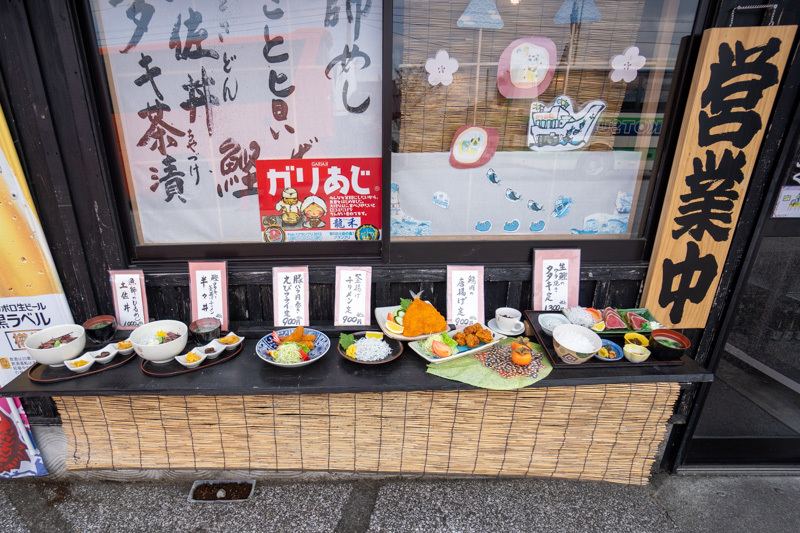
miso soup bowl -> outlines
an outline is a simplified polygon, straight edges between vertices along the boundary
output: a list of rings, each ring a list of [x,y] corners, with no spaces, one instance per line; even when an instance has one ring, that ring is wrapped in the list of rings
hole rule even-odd
[[[50,327],[39,331],[29,336],[25,341],[25,347],[29,355],[40,364],[54,366],[63,366],[66,360],[74,359],[83,352],[86,342],[85,330],[82,326],[75,324],[64,324]],[[62,336],[69,333],[76,337],[76,340],[56,347],[43,349],[38,348],[41,344],[50,340],[53,338]]]
[[[691,341],[683,335],[675,331],[666,329],[658,329],[651,332],[649,342],[649,348],[654,359],[665,361],[672,361],[680,359],[686,351],[691,345]],[[680,347],[674,347],[664,344],[661,340],[664,340],[678,344]]]
[[[156,363],[166,363],[182,352],[186,345],[188,337],[188,327],[183,322],[172,320],[160,320],[143,325],[133,331],[129,338],[132,343],[135,352],[144,359],[152,361]],[[155,335],[158,331],[179,333],[179,337],[172,341],[160,344],[148,344],[148,339]]]
[[[553,331],[553,345],[558,356],[567,364],[579,364],[584,362],[596,354],[602,346],[602,340],[597,334],[589,329],[582,326],[571,324],[564,324],[556,327]],[[579,336],[582,337],[587,341],[590,351],[577,351],[581,346],[575,343],[574,339]]]

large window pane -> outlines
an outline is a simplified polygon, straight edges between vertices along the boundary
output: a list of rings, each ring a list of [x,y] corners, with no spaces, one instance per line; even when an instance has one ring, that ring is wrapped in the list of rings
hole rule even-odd
[[[559,238],[627,238],[638,237],[666,100],[670,90],[680,38],[692,30],[697,0],[510,0],[405,1],[395,3],[393,65],[396,110],[393,125],[392,187],[392,239],[396,241]],[[497,150],[489,158],[494,138]]]

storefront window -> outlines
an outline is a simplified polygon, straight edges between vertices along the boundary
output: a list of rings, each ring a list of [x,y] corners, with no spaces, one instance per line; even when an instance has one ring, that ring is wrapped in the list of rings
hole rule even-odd
[[[397,241],[563,238],[638,238],[652,172],[652,167],[681,38],[691,32],[697,7],[697,0],[471,0],[423,2],[408,0],[395,3],[393,63],[395,106],[392,129],[391,239]]]
[[[215,0],[133,1],[90,0],[98,45],[105,66],[113,107],[113,120],[138,244],[364,240],[379,238],[382,200],[381,128],[382,2],[332,2],[325,0],[220,1]]]

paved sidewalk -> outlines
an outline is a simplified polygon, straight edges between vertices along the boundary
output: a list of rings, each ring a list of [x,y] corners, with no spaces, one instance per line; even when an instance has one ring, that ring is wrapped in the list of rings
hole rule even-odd
[[[491,532],[500,531],[593,532],[627,532],[768,531],[772,533],[800,531],[800,477],[712,476],[658,476],[646,487],[553,480],[363,478],[302,481],[258,481],[253,500],[239,503],[199,504],[186,502],[191,482],[127,482],[29,479],[0,481],[0,531],[7,533],[168,531],[207,532],[331,532],[415,532]]]

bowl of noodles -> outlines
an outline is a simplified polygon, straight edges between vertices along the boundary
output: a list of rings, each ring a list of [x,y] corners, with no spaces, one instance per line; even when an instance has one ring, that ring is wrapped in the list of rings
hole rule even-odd
[[[323,333],[317,330],[300,326],[296,328],[279,329],[259,340],[256,346],[256,353],[259,358],[272,365],[282,367],[298,367],[308,365],[321,358],[329,349],[331,345],[329,338]]]

